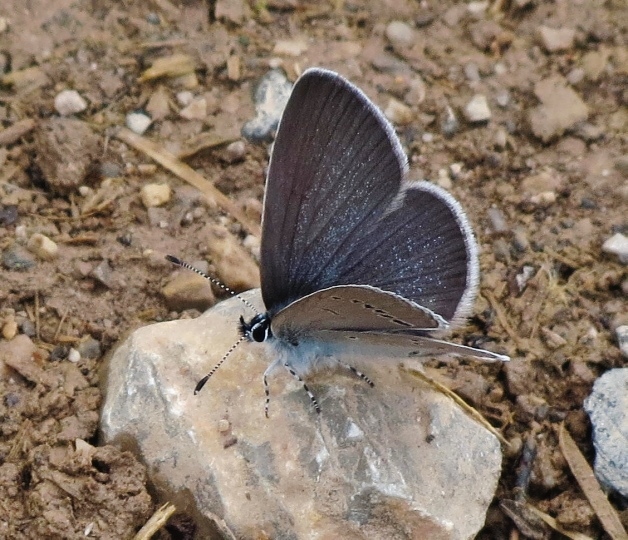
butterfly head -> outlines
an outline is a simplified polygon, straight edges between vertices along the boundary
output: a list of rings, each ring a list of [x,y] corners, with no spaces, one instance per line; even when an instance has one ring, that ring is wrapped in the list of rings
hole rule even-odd
[[[250,341],[255,342],[263,342],[272,337],[271,324],[271,319],[269,313],[265,313],[261,314],[256,314],[248,323],[241,315],[239,327],[241,335],[245,337]]]

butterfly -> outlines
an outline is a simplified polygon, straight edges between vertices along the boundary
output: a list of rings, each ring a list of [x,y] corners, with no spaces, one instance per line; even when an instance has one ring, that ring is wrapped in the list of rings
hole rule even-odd
[[[393,127],[366,95],[336,72],[311,67],[296,81],[282,116],[272,150],[264,197],[260,256],[261,292],[266,311],[246,320],[240,317],[241,340],[267,344],[274,360],[263,375],[266,417],[270,398],[268,375],[281,366],[302,383],[317,413],[321,410],[317,400],[304,381],[316,370],[344,366],[372,386],[372,380],[341,360],[349,354],[379,358],[407,358],[444,354],[507,361],[507,356],[442,340],[443,332],[464,321],[471,311],[478,290],[479,274],[478,249],[469,221],[459,203],[448,192],[428,182],[409,182],[407,159]],[[228,355],[197,384],[197,393]],[[190,267],[172,256],[171,262]]]

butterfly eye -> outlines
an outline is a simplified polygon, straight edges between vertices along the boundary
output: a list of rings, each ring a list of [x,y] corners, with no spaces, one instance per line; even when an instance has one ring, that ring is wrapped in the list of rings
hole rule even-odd
[[[269,332],[269,325],[267,320],[263,320],[253,325],[250,331],[250,335],[254,342],[264,342],[268,338]]]

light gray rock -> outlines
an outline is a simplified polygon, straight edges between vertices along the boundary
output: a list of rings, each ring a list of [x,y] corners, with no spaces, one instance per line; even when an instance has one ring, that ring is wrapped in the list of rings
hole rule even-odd
[[[196,397],[192,391],[198,379],[214,366],[237,339],[237,318],[252,315],[235,297],[216,306],[199,318],[156,324],[136,330],[117,350],[110,361],[101,428],[105,441],[126,441],[141,453],[163,498],[172,499],[183,491],[208,521],[200,524],[199,536],[209,536],[212,515],[223,519],[237,538],[341,538],[348,539],[408,537],[438,539],[472,539],[482,526],[500,474],[501,456],[498,440],[444,396],[427,387],[391,361],[348,360],[375,380],[375,389],[344,372],[322,374],[308,381],[323,410],[317,415],[301,385],[284,372],[271,377],[270,420],[264,417],[264,394],[261,376],[270,361],[261,345],[246,343],[237,348]],[[261,308],[259,291],[243,295]]]
[[[491,113],[486,96],[477,93],[467,104],[464,109],[465,116],[469,122],[476,123],[480,123],[487,122],[491,117]]]
[[[589,415],[593,426],[593,440],[596,452],[595,463],[595,473],[599,481],[608,488],[615,490],[625,497],[628,497],[628,452],[626,451],[628,438],[628,374],[628,368],[618,368],[607,372],[595,382],[592,393],[584,402],[584,408]]]
[[[576,92],[567,85],[567,81],[560,76],[554,75],[535,84],[534,92],[542,104],[528,111],[528,117],[533,134],[546,142],[561,135],[568,129],[588,119],[588,107]]]
[[[605,241],[602,246],[602,251],[611,254],[616,255],[621,263],[628,264],[628,237],[620,233],[616,233]]]
[[[549,52],[556,52],[569,50],[574,46],[575,30],[571,28],[554,28],[546,26],[541,26],[539,29],[539,34],[542,45]]]
[[[387,26],[385,32],[386,36],[393,46],[394,47],[403,49],[411,46],[415,42],[416,38],[415,30],[409,25],[402,21],[391,21]]]
[[[628,325],[619,325],[615,330],[618,345],[624,357],[628,359]]]
[[[254,93],[254,98],[256,110],[256,117],[250,121],[246,122],[242,129],[242,134],[245,138],[254,142],[258,142],[270,140],[272,133],[277,129],[281,115],[282,114],[292,89],[292,85],[281,70],[271,70],[261,79]]]

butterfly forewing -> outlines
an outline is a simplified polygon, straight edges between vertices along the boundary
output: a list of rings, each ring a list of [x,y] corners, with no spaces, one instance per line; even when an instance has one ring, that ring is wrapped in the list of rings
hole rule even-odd
[[[295,85],[281,120],[270,162],[263,213],[261,252],[261,281],[264,301],[271,314],[292,301],[321,289],[346,282],[339,280],[345,255],[373,229],[373,225],[385,212],[399,191],[406,169],[406,158],[390,125],[361,91],[334,73],[313,68],[305,72]]]

